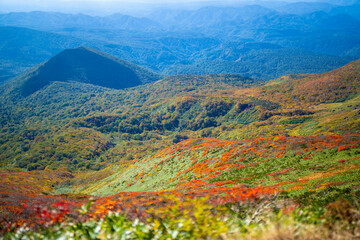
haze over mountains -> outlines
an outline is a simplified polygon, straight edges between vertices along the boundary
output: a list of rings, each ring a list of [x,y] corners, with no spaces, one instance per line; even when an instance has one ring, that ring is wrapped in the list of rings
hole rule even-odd
[[[160,9],[147,14],[141,18],[117,13],[112,15],[101,17],[82,14],[68,14],[53,12],[26,12],[6,13],[0,15],[0,54],[2,60],[0,68],[0,81],[5,81],[29,67],[37,65],[65,49],[85,46],[97,49],[165,75],[184,74],[235,73],[258,79],[267,80],[288,74],[325,72],[343,65],[360,57],[360,30],[359,3],[354,1],[351,5],[337,5],[333,3],[305,2],[295,2],[287,4],[275,4],[228,6],[206,6],[195,9]]]

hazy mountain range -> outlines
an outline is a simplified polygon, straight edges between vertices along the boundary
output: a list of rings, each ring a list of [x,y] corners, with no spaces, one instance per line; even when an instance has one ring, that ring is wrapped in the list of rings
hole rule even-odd
[[[21,12],[0,14],[0,56],[1,60],[0,73],[0,80],[6,80],[27,68],[43,61],[65,49],[81,46],[91,47],[135,63],[161,74],[189,74],[234,73],[265,80],[292,73],[326,72],[360,57],[360,30],[359,4],[342,6],[326,3],[303,2],[271,7],[258,5],[205,7],[196,10],[166,9],[157,10],[143,17],[136,17],[120,14],[115,14],[103,17],[91,16],[83,14],[68,14],[53,12]]]

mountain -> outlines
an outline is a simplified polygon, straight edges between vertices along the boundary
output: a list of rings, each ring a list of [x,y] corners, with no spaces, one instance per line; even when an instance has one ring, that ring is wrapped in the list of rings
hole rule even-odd
[[[62,52],[52,58],[48,61],[36,67],[32,70],[17,78],[17,81],[20,82],[19,90],[22,96],[28,96],[48,85],[54,82],[67,82],[71,81],[96,85],[103,87],[118,89],[126,88],[148,83],[160,79],[159,75],[153,73],[137,66],[131,63],[114,57],[91,48],[80,47],[75,49],[69,49]]]
[[[291,14],[296,14],[300,15],[320,11],[330,12],[333,8],[337,7],[337,5],[333,5],[329,3],[317,2],[295,2],[297,3],[293,3],[287,4],[277,8],[278,11]]]
[[[137,18],[120,14],[104,17],[41,12],[0,14],[0,24],[44,29],[48,32],[8,26],[0,27],[0,77],[5,79],[28,67],[33,66],[0,86],[0,239],[65,239],[71,238],[108,239],[348,239],[358,239],[360,230],[360,60],[351,61],[360,57],[360,38],[357,0],[334,0],[339,6],[311,2],[290,4],[266,1],[268,8],[256,5],[236,7],[204,7],[194,10],[157,11],[146,18]],[[139,64],[160,73],[179,74],[163,77],[134,64]]]
[[[24,27],[40,30],[60,30],[66,28],[75,28],[98,29],[100,28],[105,29],[126,29],[128,30],[141,29],[145,30],[158,29],[161,25],[145,18],[138,18],[126,15],[116,14],[104,17],[94,17],[83,14],[67,14],[55,12],[42,12],[36,11],[34,12],[17,12],[4,14],[0,14],[0,25]]]
[[[247,5],[249,6],[237,7],[204,7],[197,10],[162,10],[156,11],[148,16],[148,18],[154,21],[162,22],[163,26],[168,29],[172,29],[175,27],[182,31],[191,32],[199,32],[211,37],[220,32],[227,34],[234,30],[236,31],[239,27],[252,22],[256,19],[262,17],[275,15],[278,13],[274,10],[257,5]]]
[[[88,46],[110,54],[162,74],[208,74],[233,73],[263,80],[268,80],[289,74],[326,72],[339,67],[359,57],[360,35],[359,36],[360,22],[345,11],[333,13],[325,12],[310,12],[299,15],[282,12],[256,5],[237,7],[205,7],[195,10],[162,10],[156,11],[145,18],[139,18],[118,14],[102,17],[43,12],[13,13],[0,15],[0,23],[12,26],[25,26],[29,28],[46,30],[52,33],[41,32],[22,28],[3,27],[0,31],[3,33],[0,38],[1,77],[4,81],[29,67],[34,66],[65,49],[81,46]]]
[[[360,20],[360,12],[359,14],[360,8],[360,2],[356,2],[358,3],[350,6],[342,6],[335,8],[330,11],[330,13],[334,15],[339,14],[346,14],[351,16],[357,19],[358,20]]]
[[[298,49],[288,49],[274,44],[255,42],[248,43],[240,42],[228,42],[212,48],[201,50],[192,56],[191,61],[178,63],[167,67],[162,71],[166,74],[203,74],[220,72],[221,73],[235,73],[261,80],[268,80],[289,74],[312,73],[317,73],[326,72],[348,63],[353,58],[341,58],[334,56],[322,54],[316,54],[311,52]]]

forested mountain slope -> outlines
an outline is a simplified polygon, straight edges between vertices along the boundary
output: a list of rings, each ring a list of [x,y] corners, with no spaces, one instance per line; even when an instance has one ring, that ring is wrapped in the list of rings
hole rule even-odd
[[[359,131],[358,98],[359,61],[355,61],[341,68],[328,73],[308,75],[293,75],[281,78],[261,86],[261,82],[249,78],[228,74],[196,76],[188,75],[169,77],[155,82],[123,90],[116,90],[95,85],[82,81],[60,81],[48,82],[47,86],[24,98],[15,98],[18,91],[15,87],[12,92],[6,87],[2,88],[1,120],[3,144],[2,165],[11,164],[15,166],[26,167],[31,163],[38,163],[38,168],[43,168],[49,164],[56,166],[64,165],[75,169],[86,166],[104,167],[109,163],[142,157],[146,154],[162,147],[189,137],[216,137],[226,139],[249,139],[262,136],[285,135],[310,135],[346,133],[355,133]],[[83,141],[85,134],[94,137],[87,137],[91,149],[86,150]],[[65,148],[68,153],[64,154],[59,147],[67,144],[72,147]],[[128,145],[135,146],[134,150],[126,150]],[[41,154],[49,146],[52,150]],[[110,80],[109,84],[118,84]],[[160,143],[154,145],[154,140]],[[84,155],[88,160],[84,162]]]
[[[110,86],[98,81],[95,67],[108,63],[121,73],[125,67],[137,76],[155,76],[133,65],[89,49],[81,48],[64,52],[48,62],[0,87],[0,176],[0,214],[1,230],[17,237],[16,229],[26,223],[30,230],[48,236],[77,232],[81,235],[84,229],[101,238],[101,231],[119,226],[129,234],[135,231],[142,236],[150,229],[161,238],[178,238],[168,234],[172,231],[202,239],[213,234],[233,234],[219,225],[241,230],[236,237],[254,230],[251,219],[270,219],[276,214],[287,214],[296,227],[299,222],[331,231],[327,226],[334,221],[345,224],[347,236],[356,236],[358,215],[345,216],[344,220],[332,220],[331,206],[344,203],[352,213],[359,198],[359,157],[360,131],[359,60],[327,73],[283,76],[268,83],[234,74],[190,75],[169,76],[160,80],[124,89],[115,89],[118,78],[106,78]],[[24,83],[34,81],[38,88],[37,76],[47,84],[25,95],[21,90]],[[258,209],[264,209],[270,203],[275,212],[254,215]],[[161,228],[151,222],[152,216],[168,227]],[[86,65],[88,59],[102,60],[96,65]],[[54,66],[66,62],[61,72]],[[202,219],[214,222],[210,228]],[[191,228],[181,227],[184,220]],[[64,61],[69,53],[73,61]],[[134,225],[146,227],[134,231]],[[220,214],[209,217],[215,209]],[[107,220],[110,228],[103,226]],[[241,227],[235,221],[243,221]]]

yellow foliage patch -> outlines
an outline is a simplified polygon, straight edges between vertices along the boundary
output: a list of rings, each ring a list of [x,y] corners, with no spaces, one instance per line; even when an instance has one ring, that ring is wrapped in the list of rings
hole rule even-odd
[[[347,165],[337,168],[337,170],[333,171],[331,171],[332,169],[328,170],[330,171],[323,172],[315,173],[305,176],[300,177],[296,180],[299,181],[306,181],[323,178],[329,177],[337,175],[341,173],[347,172],[347,171],[360,168],[360,166],[359,166],[355,164],[351,164]]]

